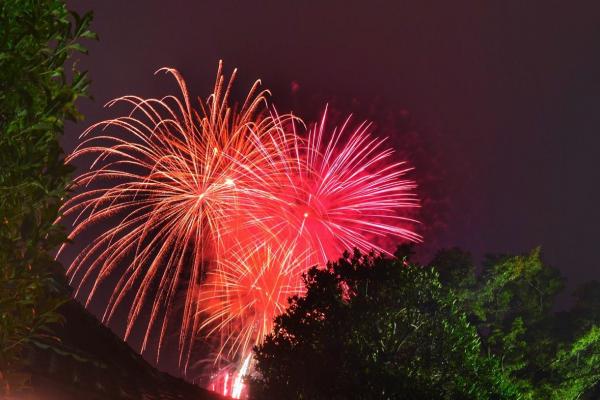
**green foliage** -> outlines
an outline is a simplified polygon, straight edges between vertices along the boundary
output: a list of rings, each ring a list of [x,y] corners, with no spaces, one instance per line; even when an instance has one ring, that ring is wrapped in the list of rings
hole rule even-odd
[[[475,289],[477,279],[475,273],[475,267],[470,254],[455,247],[456,248],[440,250],[435,256],[429,265],[429,268],[435,268],[439,275],[440,280],[446,290],[452,290],[454,296],[461,307],[471,299],[473,290]]]
[[[466,311],[473,314],[484,344],[487,351],[501,358],[503,368],[519,383],[522,392],[533,397],[537,385],[532,385],[540,369],[544,368],[550,363],[558,345],[548,328],[552,318],[552,307],[556,296],[563,287],[563,281],[558,272],[542,263],[539,248],[529,254],[521,256],[499,257],[488,260],[484,265],[484,270],[478,280],[477,289],[472,292],[471,298],[467,303]]]
[[[25,383],[26,377],[19,373],[21,353],[23,346],[35,339],[49,334],[47,327],[60,319],[56,310],[64,298],[64,286],[53,272],[61,270],[49,252],[66,239],[59,227],[53,225],[64,196],[70,170],[64,164],[59,138],[63,131],[65,119],[74,121],[82,119],[75,106],[76,99],[86,93],[89,82],[85,74],[72,67],[71,78],[67,77],[64,66],[75,52],[85,52],[79,39],[96,37],[88,28],[92,17],[89,13],[82,17],[67,10],[63,0],[5,0],[0,3],[0,394]]]
[[[600,284],[594,281],[584,284],[575,291],[575,304],[571,310],[555,313],[552,308],[556,297],[564,287],[564,280],[555,269],[549,267],[541,261],[539,248],[523,256],[503,256],[489,257],[484,264],[483,270],[478,276],[472,268],[464,267],[473,264],[466,253],[455,250],[439,252],[434,261],[444,279],[446,290],[461,293],[461,306],[479,332],[485,351],[501,360],[502,371],[509,375],[525,399],[569,399],[600,398],[600,366],[599,362],[600,338]]]
[[[547,398],[558,400],[572,400],[586,398],[597,398],[600,394],[596,386],[600,380],[600,328],[594,325],[584,334],[572,343],[564,346],[558,353],[551,367],[552,377],[545,386]]]
[[[576,289],[574,293],[575,303],[570,310],[558,313],[555,317],[554,338],[558,344],[558,351],[553,359],[543,386],[545,390],[540,392],[540,398],[565,399],[600,399],[600,282],[592,281],[583,284]]]
[[[391,259],[355,252],[352,257],[348,254],[325,269],[311,269],[305,276],[306,296],[292,298],[287,312],[276,318],[274,332],[255,350],[257,375],[250,379],[251,394],[256,399],[464,399],[501,399],[518,398],[516,391],[495,358],[482,355],[480,342],[477,332],[457,306],[456,298],[443,289],[436,271],[407,264],[404,259]]]

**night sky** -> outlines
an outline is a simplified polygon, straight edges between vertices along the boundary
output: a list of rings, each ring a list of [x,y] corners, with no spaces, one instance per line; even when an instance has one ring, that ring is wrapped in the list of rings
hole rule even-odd
[[[125,94],[157,97],[177,92],[175,83],[167,77],[155,77],[152,72],[166,65],[181,70],[194,95],[207,96],[220,58],[228,68],[240,68],[238,87],[243,91],[257,77],[273,92],[273,101],[284,109],[305,98],[323,104],[333,98],[350,98],[369,105],[373,98],[387,110],[408,111],[434,166],[422,169],[443,176],[444,224],[427,233],[436,246],[459,245],[480,257],[487,252],[523,252],[541,244],[546,261],[561,269],[572,285],[587,279],[600,279],[600,264],[596,257],[600,232],[600,169],[597,165],[600,154],[600,3],[552,1],[355,2],[343,1],[271,1],[267,2],[107,0],[92,2],[68,1],[75,10],[95,9],[94,28],[101,40],[89,44],[90,55],[81,59],[80,67],[91,72],[93,101],[81,101],[81,109],[87,119],[82,123],[68,125],[64,145],[70,151],[79,133],[92,122],[114,115],[101,107],[110,99]]]

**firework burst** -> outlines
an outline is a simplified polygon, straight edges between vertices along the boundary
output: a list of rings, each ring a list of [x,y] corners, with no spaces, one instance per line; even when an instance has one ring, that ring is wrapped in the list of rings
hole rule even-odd
[[[253,346],[259,344],[264,336],[272,330],[273,318],[285,310],[288,298],[301,292],[303,287],[302,274],[306,269],[306,259],[309,254],[297,252],[294,246],[281,242],[274,247],[268,242],[262,241],[254,241],[250,243],[237,243],[228,250],[228,256],[223,256],[218,262],[213,271],[209,272],[206,281],[199,290],[198,300],[200,304],[201,313],[206,316],[200,324],[200,331],[209,336],[215,335],[220,339],[215,359],[225,358],[236,360],[250,352]]]
[[[266,111],[265,91],[258,92],[259,81],[252,87],[242,107],[236,112],[228,104],[228,97],[235,74],[226,82],[220,65],[213,94],[204,102],[200,101],[200,113],[192,108],[185,83],[175,69],[162,69],[175,77],[181,90],[183,101],[171,95],[161,99],[144,99],[133,96],[120,97],[108,104],[127,103],[132,110],[128,115],[93,125],[82,134],[82,142],[66,161],[91,157],[90,170],[77,177],[73,189],[77,192],[63,207],[64,217],[76,216],[70,240],[94,226],[103,230],[70,265],[67,272],[73,285],[79,289],[89,281],[94,282],[84,301],[89,304],[99,286],[110,276],[119,275],[103,315],[104,322],[109,321],[128,293],[135,292],[124,337],[129,337],[144,306],[150,304],[150,313],[141,350],[145,350],[151,333],[156,324],[160,325],[157,357],[174,310],[175,300],[180,291],[185,294],[179,344],[181,358],[190,354],[192,340],[199,323],[198,305],[193,288],[202,280],[206,267],[218,258],[218,249],[227,228],[236,217],[241,195],[249,199],[261,195],[251,184],[270,150],[262,147],[262,142],[277,125]]]
[[[323,264],[340,256],[344,250],[356,248],[366,252],[374,250],[389,254],[389,242],[405,240],[418,242],[422,238],[409,228],[418,222],[406,216],[407,210],[419,206],[415,193],[416,183],[403,177],[411,170],[404,162],[392,162],[393,150],[384,146],[385,139],[375,138],[370,133],[371,125],[365,122],[350,130],[350,116],[341,126],[327,132],[326,109],[319,124],[315,124],[305,135],[299,135],[293,125],[294,139],[286,141],[288,148],[276,148],[280,153],[270,157],[281,161],[278,172],[270,175],[270,197],[262,199],[260,211],[252,221],[261,227],[262,231],[269,232],[274,240],[292,243],[297,250],[312,256],[306,258],[309,265]]]
[[[179,364],[187,371],[196,337],[215,346],[214,366],[224,360],[242,366],[235,379],[226,374],[224,388],[238,398],[242,389],[241,372],[250,369],[250,351],[272,328],[273,318],[285,309],[288,297],[302,293],[302,273],[309,267],[336,258],[346,249],[389,251],[387,240],[420,241],[421,237],[410,229],[416,221],[406,217],[407,210],[418,206],[414,182],[404,178],[410,169],[404,163],[392,161],[393,150],[385,146],[385,140],[371,136],[368,122],[352,128],[350,118],[332,131],[327,130],[326,111],[319,123],[301,133],[302,121],[290,115],[277,115],[266,103],[267,91],[260,91],[257,80],[239,109],[229,105],[229,96],[235,73],[225,80],[220,63],[213,94],[193,108],[183,78],[173,69],[162,69],[176,78],[182,97],[168,96],[155,100],[126,95],[108,104],[124,103],[131,108],[127,115],[95,124],[82,134],[82,142],[67,159],[89,161],[89,169],[74,180],[74,196],[62,207],[64,217],[74,221],[69,239],[74,240],[90,229],[99,233],[70,264],[66,273],[88,305],[103,284],[111,287],[102,319],[108,323],[124,302],[130,307],[124,337],[126,340],[137,326],[143,330],[142,353],[156,334],[157,361],[169,327],[178,327]]]

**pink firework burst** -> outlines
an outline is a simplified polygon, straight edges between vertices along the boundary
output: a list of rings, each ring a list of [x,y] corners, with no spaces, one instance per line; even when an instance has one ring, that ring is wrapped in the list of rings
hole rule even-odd
[[[410,228],[419,222],[408,216],[408,210],[419,207],[415,192],[416,183],[404,177],[412,170],[404,162],[393,162],[393,149],[385,146],[385,139],[377,138],[370,134],[370,123],[364,122],[350,130],[351,117],[347,118],[343,125],[328,132],[326,128],[326,109],[319,124],[315,124],[304,137],[294,132],[294,140],[285,141],[289,145],[286,149],[276,148],[281,153],[271,157],[287,161],[280,164],[286,166],[270,176],[271,196],[262,200],[262,213],[253,220],[276,241],[281,240],[293,244],[297,250],[312,255],[306,259],[310,265],[323,264],[340,256],[344,250],[357,248],[363,251],[378,251],[390,254],[392,246],[401,241],[421,242],[421,237]]]

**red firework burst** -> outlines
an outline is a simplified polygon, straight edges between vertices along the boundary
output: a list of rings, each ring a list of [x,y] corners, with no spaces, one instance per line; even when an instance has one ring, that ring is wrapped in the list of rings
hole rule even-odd
[[[273,318],[285,309],[288,297],[302,292],[301,274],[310,266],[337,258],[346,249],[389,251],[381,239],[421,240],[410,228],[416,222],[406,216],[407,209],[418,207],[414,183],[404,177],[409,170],[403,162],[392,162],[393,150],[385,147],[384,140],[373,137],[366,122],[350,130],[350,119],[329,133],[326,128],[326,111],[320,122],[303,134],[296,132],[298,118],[267,111],[266,91],[259,91],[257,81],[239,110],[227,105],[235,73],[226,82],[220,63],[214,93],[193,109],[184,81],[174,69],[163,69],[175,77],[182,92],[181,100],[174,96],[151,100],[128,95],[110,102],[130,104],[130,114],[93,125],[82,134],[82,142],[67,160],[91,159],[90,169],[74,179],[75,194],[63,207],[64,217],[74,216],[74,227],[69,237],[74,240],[91,227],[100,232],[69,265],[67,272],[78,293],[89,303],[101,284],[112,284],[103,319],[108,323],[131,292],[130,312],[124,335],[126,339],[141,320],[145,321],[141,351],[145,352],[151,335],[157,331],[157,360],[169,326],[179,327],[179,360],[184,369],[189,365],[194,338],[201,337],[217,344],[215,360],[243,361],[243,370],[249,368],[251,348],[271,330]],[[240,373],[229,389],[239,398],[241,386]],[[182,313],[174,311],[183,296]]]

